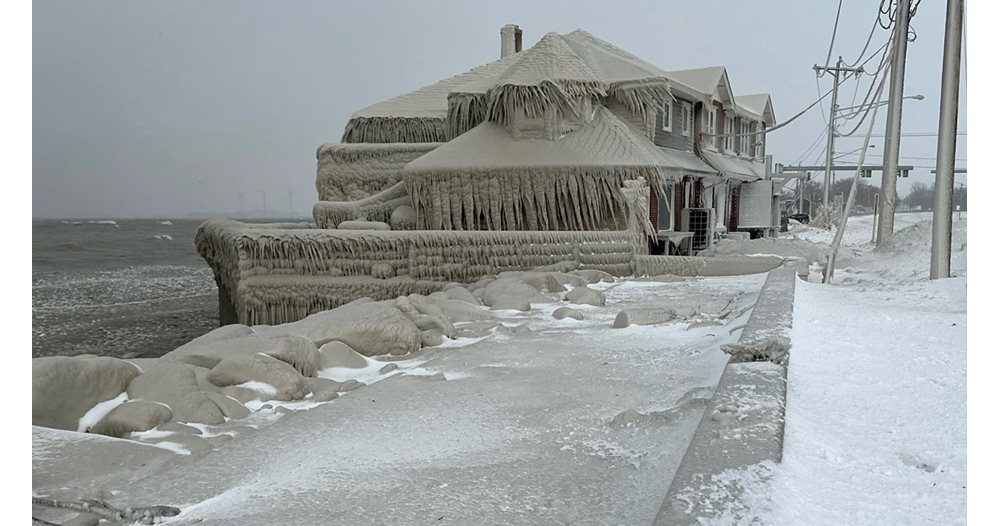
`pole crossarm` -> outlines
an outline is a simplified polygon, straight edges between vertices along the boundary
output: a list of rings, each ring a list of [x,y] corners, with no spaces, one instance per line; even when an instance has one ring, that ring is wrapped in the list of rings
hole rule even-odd
[[[857,76],[865,72],[865,71],[863,66],[854,68],[848,67],[824,66],[814,65],[813,69],[818,72],[821,71],[825,73],[832,72],[846,72],[855,73]]]

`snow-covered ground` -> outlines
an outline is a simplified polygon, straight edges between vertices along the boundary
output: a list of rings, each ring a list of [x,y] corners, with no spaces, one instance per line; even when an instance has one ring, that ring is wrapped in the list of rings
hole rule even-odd
[[[323,374],[340,381],[359,380],[366,385],[329,402],[255,403],[248,421],[198,427],[206,441],[177,443],[177,432],[157,430],[125,440],[33,427],[33,491],[49,494],[85,485],[109,491],[111,501],[130,505],[171,504],[183,508],[176,524],[276,524],[281,523],[434,524],[648,524],[653,521],[726,360],[718,346],[736,340],[765,275],[655,281],[627,280],[594,286],[605,290],[607,307],[575,305],[585,320],[554,319],[551,313],[565,302],[536,304],[530,312],[499,311],[503,325],[487,337],[424,350],[395,362],[396,370],[375,359],[354,370],[328,370]],[[719,244],[718,253],[773,253],[806,257],[815,263],[809,281],[796,283],[783,461],[723,475],[743,489],[743,499],[715,520],[718,525],[964,524],[966,495],[966,222],[955,223],[952,279],[928,281],[930,214],[899,214],[893,242],[879,251],[870,247],[871,216],[850,219],[833,285],[820,285],[819,272],[833,233],[795,224],[783,239]],[[610,329],[619,309],[669,305],[681,318],[666,325]]]
[[[791,356],[789,365],[784,454],[781,464],[754,465],[740,473],[727,474],[744,487],[745,497],[736,507],[749,514],[728,513],[718,517],[715,524],[838,525],[966,524],[966,221],[955,221],[951,279],[929,281],[930,213],[897,215],[896,234],[886,249],[870,248],[871,216],[850,219],[845,236],[845,267],[836,271],[833,285],[821,285],[818,272],[796,286]],[[826,243],[833,234],[797,225],[787,238]]]
[[[385,362],[352,370],[322,371],[340,380],[359,379],[368,384],[325,403],[271,403],[252,406],[255,429],[237,419],[211,428],[210,449],[190,449],[190,455],[163,450],[181,436],[164,431],[129,441],[34,427],[34,492],[48,495],[83,482],[112,492],[111,502],[127,505],[171,504],[183,509],[175,524],[650,524],[653,520],[727,360],[719,345],[736,341],[765,276],[761,275],[592,284],[606,293],[607,306],[573,305],[585,318],[556,320],[551,313],[567,302],[537,303],[529,312],[497,311],[504,324],[487,338],[459,347],[431,347],[409,356],[391,373],[379,373]],[[675,309],[680,318],[662,325],[611,328],[620,309],[665,306]],[[143,462],[130,461],[124,470],[116,459],[143,455]]]

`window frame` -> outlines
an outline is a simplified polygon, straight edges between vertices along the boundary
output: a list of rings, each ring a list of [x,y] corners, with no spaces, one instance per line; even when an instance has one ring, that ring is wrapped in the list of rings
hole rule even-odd
[[[663,116],[661,119],[661,131],[672,132],[673,110],[673,100],[668,99],[664,102],[663,109]]]
[[[754,122],[754,131],[761,134],[753,136],[758,139],[753,144],[753,158],[764,158],[763,144],[764,145],[763,137],[764,127],[763,122]]]
[[[716,131],[717,108],[713,104],[710,109],[706,112],[707,120],[706,127],[706,131],[708,135],[715,135]],[[710,138],[714,141],[714,137]]]
[[[725,119],[724,128],[725,126],[723,145],[723,149],[726,151],[734,151],[735,143],[734,139],[735,117],[727,116]]]
[[[750,136],[748,135],[750,132],[750,123],[744,119],[741,119],[740,123],[739,152],[741,154],[749,156],[750,154]]]
[[[693,125],[693,107],[691,103],[685,102],[681,102],[682,109],[681,132],[683,136],[691,137]]]

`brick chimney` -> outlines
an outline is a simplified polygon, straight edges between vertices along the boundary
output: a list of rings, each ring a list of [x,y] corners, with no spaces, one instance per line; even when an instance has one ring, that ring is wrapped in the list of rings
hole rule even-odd
[[[514,53],[520,52],[522,48],[522,30],[516,25],[512,24],[508,24],[500,28],[501,42],[501,52],[500,57],[503,58]]]

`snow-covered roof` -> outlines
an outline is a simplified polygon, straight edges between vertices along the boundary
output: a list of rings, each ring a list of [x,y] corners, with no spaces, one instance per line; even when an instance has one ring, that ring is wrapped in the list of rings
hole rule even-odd
[[[451,171],[472,172],[510,168],[605,167],[650,166],[666,171],[691,171],[715,173],[709,166],[686,157],[679,157],[667,149],[656,146],[645,136],[637,132],[602,105],[597,108],[593,119],[576,130],[556,140],[536,139],[515,139],[504,127],[493,122],[484,122],[468,132],[407,164],[403,174]]]
[[[743,95],[734,98],[737,106],[754,115],[763,118],[768,125],[774,125],[776,121],[771,101],[770,95],[766,93],[761,94]]]
[[[702,150],[702,157],[724,177],[729,178],[748,180],[755,180],[762,179],[765,175],[765,170],[764,163],[738,157],[732,156],[709,150]]]
[[[522,109],[530,116],[538,116],[546,106],[553,104],[566,107],[570,100],[588,96],[617,98],[638,115],[654,110],[670,97],[670,83],[664,71],[580,29],[564,35],[548,33],[532,47],[449,79],[365,108],[352,115],[343,138],[343,142],[442,142],[461,134],[487,119],[505,123],[515,109]]]
[[[733,104],[734,98],[726,69],[722,66],[711,66],[700,68],[669,71],[665,73],[671,81],[681,87],[686,87],[704,98],[713,98],[717,92],[724,107]]]

